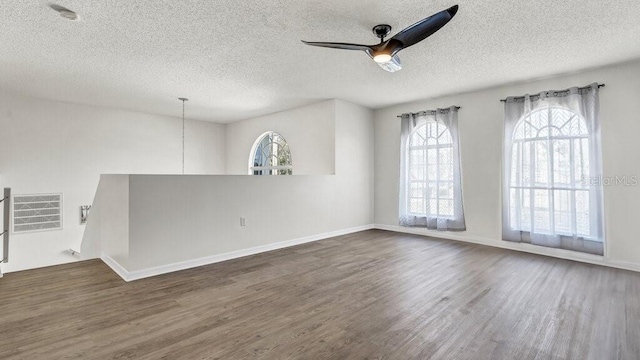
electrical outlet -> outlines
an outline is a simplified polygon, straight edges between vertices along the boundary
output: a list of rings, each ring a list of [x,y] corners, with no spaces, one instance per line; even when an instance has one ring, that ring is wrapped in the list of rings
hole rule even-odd
[[[240,226],[246,226],[246,219],[244,217],[240,217]]]

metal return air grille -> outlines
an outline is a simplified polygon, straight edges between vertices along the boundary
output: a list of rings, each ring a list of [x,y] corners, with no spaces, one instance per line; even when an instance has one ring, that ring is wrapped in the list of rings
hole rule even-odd
[[[40,194],[38,195],[15,195],[13,198],[13,233],[17,233],[62,229],[62,194]]]

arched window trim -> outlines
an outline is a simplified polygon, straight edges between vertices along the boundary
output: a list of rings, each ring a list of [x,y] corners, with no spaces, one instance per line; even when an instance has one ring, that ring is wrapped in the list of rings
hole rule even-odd
[[[279,132],[273,131],[267,131],[259,135],[252,146],[248,161],[248,175],[254,175],[256,171],[283,170],[288,170],[286,174],[279,174],[280,171],[271,171],[271,175],[290,175],[293,173],[292,158],[289,146],[286,140]],[[256,152],[258,148],[265,138],[265,137],[276,134],[284,143],[283,147],[286,152],[285,156],[288,158],[288,165],[266,166],[255,166],[254,162],[256,157]],[[278,154],[274,154],[271,152],[269,156],[278,156]],[[272,141],[270,144],[274,144]]]
[[[542,140],[550,138],[557,139],[561,139],[568,138],[572,139],[577,137],[588,138],[590,134],[585,120],[581,116],[571,109],[559,106],[550,106],[550,107],[534,109],[523,115],[514,128],[512,134],[513,143],[525,141]],[[539,129],[538,130],[538,135],[543,130],[547,128],[554,128],[561,132],[564,127],[571,124],[572,120],[577,118],[580,125],[579,130],[582,130],[582,133],[578,135],[562,136],[538,136],[533,138],[529,137],[525,138],[518,138],[517,135],[519,129],[525,122],[530,124],[533,126],[531,119],[532,115],[538,112],[547,111],[548,113],[548,118],[550,118],[554,110],[567,112],[572,114],[570,118],[560,127],[548,125]]]

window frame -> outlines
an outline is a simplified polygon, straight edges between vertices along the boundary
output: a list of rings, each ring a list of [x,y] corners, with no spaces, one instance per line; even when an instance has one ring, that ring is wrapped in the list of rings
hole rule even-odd
[[[587,141],[586,157],[590,159],[594,150],[586,120],[571,108],[556,105],[542,108],[533,109],[524,114],[514,127],[511,134],[511,147],[508,154],[511,167],[507,185],[509,197],[508,220],[511,231],[520,232],[529,236],[533,235],[556,236],[563,238],[579,239],[598,242],[605,241],[597,237],[596,224],[593,223],[593,211],[598,211],[597,205],[591,201],[594,195],[594,190],[589,186],[584,184],[585,179],[576,180],[575,141],[583,142]],[[535,191],[547,190],[546,200],[548,204],[548,232],[537,232],[535,226],[535,221],[532,219],[528,229],[521,224],[524,206],[520,205],[523,195],[528,189],[529,195],[529,217],[534,218],[535,206]],[[557,170],[554,156],[555,144],[563,140],[569,140],[569,184],[558,185],[554,177]],[[570,232],[558,231],[556,227],[556,216],[555,191],[568,191],[570,195]],[[577,221],[576,196],[578,191],[586,191],[589,203],[587,216],[589,220],[589,235],[579,234]],[[533,126],[531,119],[533,115],[546,110],[547,122],[544,127],[540,127],[536,136],[517,138],[517,133],[526,122]],[[520,181],[514,181],[514,177],[523,176],[514,165],[514,155],[519,157],[524,155],[524,144],[529,144],[529,186],[522,186]],[[537,144],[547,141],[545,148],[546,154],[546,178],[545,183],[538,183],[536,178],[538,162],[536,156]],[[571,121],[576,118],[584,132],[573,135],[554,135],[551,130],[555,128],[560,130],[565,126],[571,126]],[[565,111],[571,115],[560,128],[552,125],[554,117],[559,115],[555,111]],[[590,163],[581,167],[581,173],[588,176]],[[511,201],[516,200],[515,213],[512,213]],[[547,136],[539,136],[540,131],[547,129]],[[518,155],[515,154],[517,145]],[[516,196],[512,195],[515,189]]]
[[[405,151],[407,154],[407,178],[408,182],[406,200],[407,214],[411,216],[455,220],[455,202],[456,192],[454,188],[455,182],[453,171],[454,163],[453,148],[454,144],[451,130],[443,122],[430,119],[426,119],[415,127],[409,135]],[[420,165],[424,167],[424,179],[411,179],[412,167],[412,151],[423,151],[425,162]],[[451,166],[451,180],[440,180],[441,165],[440,160],[440,149],[450,149],[450,153],[449,157],[450,163],[446,165]],[[431,189],[431,184],[435,184],[436,197],[413,197],[411,193],[413,189],[413,184],[422,184],[423,192],[427,192],[427,189]],[[429,176],[429,169],[428,154],[429,150],[436,150],[435,177]],[[451,214],[440,214],[440,201],[446,200],[451,202]],[[449,184],[451,193],[451,198],[444,198],[440,196],[440,189],[443,182]],[[422,200],[424,212],[411,212],[411,206],[412,200]],[[425,136],[421,145],[413,145],[413,136],[421,136],[419,132],[421,128],[425,128]],[[429,136],[429,126],[436,125],[438,134],[436,138]],[[440,139],[446,131],[450,141],[446,143],[440,143]],[[436,201],[436,212],[427,211],[432,207],[427,204],[434,200]],[[434,138],[437,144],[429,144],[428,138]],[[444,127],[444,131],[440,132],[440,127]]]
[[[252,146],[248,161],[248,174],[261,176],[262,175],[293,175],[293,163],[289,144],[280,132],[270,130],[259,135]],[[260,145],[266,137],[275,135],[274,134],[278,136],[284,143],[284,146],[278,143],[278,147],[286,149],[289,165],[261,166],[255,166],[256,153],[258,150]],[[280,152],[273,154],[273,149],[272,147],[268,157],[274,156],[277,158]],[[268,144],[276,144],[272,139]],[[264,172],[260,174],[255,173],[259,171],[259,172]],[[282,170],[288,173],[281,173]],[[263,173],[267,170],[269,173]]]

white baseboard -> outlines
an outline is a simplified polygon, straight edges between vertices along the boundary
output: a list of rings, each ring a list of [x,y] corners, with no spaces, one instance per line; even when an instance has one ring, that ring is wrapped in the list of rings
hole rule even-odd
[[[206,265],[275,250],[302,244],[334,237],[362,231],[375,228],[373,224],[361,226],[340,230],[270,244],[219,254],[204,257],[140,270],[128,271],[113,259],[105,254],[102,254],[101,259],[115,272],[125,281],[131,281],[173,272]]]
[[[101,253],[101,255],[100,259],[125,281],[131,281],[129,280],[128,279],[128,271],[123,267],[115,260],[109,256],[103,253]]]
[[[101,254],[101,259],[117,274],[126,281],[131,281],[173,272],[206,265],[252,255],[302,244],[357,232],[373,229],[383,230],[465,242],[512,250],[576,261],[592,264],[640,272],[640,264],[611,259],[606,257],[587,254],[560,249],[542,247],[528,244],[503,241],[497,241],[492,239],[465,235],[457,233],[434,231],[421,228],[412,228],[380,224],[374,224],[361,226],[270,244],[184,261],[135,271],[128,271],[112,258],[105,254]]]
[[[436,238],[453,240],[477,244],[500,248],[559,258],[610,267],[633,271],[640,272],[640,264],[607,258],[606,256],[600,256],[561,249],[543,247],[524,243],[518,243],[466,235],[459,233],[428,230],[423,228],[414,228],[380,224],[375,224],[373,228],[388,231],[426,236]]]

